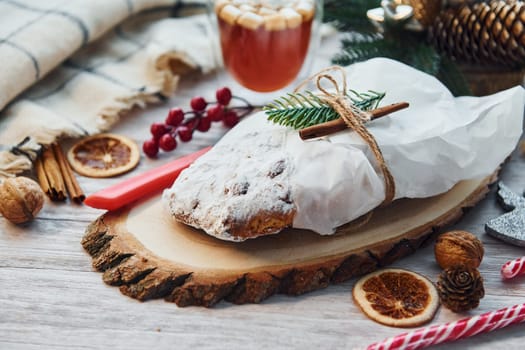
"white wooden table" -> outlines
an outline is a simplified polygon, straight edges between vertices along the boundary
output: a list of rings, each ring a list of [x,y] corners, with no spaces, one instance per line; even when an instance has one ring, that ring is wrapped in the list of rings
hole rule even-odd
[[[91,268],[91,259],[79,244],[86,226],[104,212],[70,203],[54,203],[47,201],[38,218],[27,227],[14,226],[0,216],[0,349],[206,349],[211,348],[228,349],[251,348],[264,349],[356,349],[405,331],[380,325],[368,319],[352,301],[351,292],[355,279],[298,297],[276,295],[259,304],[237,305],[221,302],[212,309],[197,307],[180,308],[173,304],[158,300],[142,303],[121,294],[118,289],[104,284],[99,273]],[[442,307],[431,324],[438,324],[525,302],[525,278],[503,283],[498,272],[506,260],[525,255],[525,249],[505,244],[484,233],[484,222],[503,213],[496,203],[494,187],[490,194],[453,227],[474,232],[485,245],[486,253],[480,269],[485,281],[486,295],[477,309],[468,314],[455,314]],[[149,137],[149,124],[164,119],[169,105],[187,106],[191,97],[197,93],[212,98],[214,89],[224,83],[211,77],[190,76],[183,79],[177,95],[167,103],[134,112],[124,118],[112,131],[129,136],[140,143]],[[101,179],[79,178],[82,188],[89,194],[180,156],[197,150],[218,140],[226,130],[215,125],[210,132],[196,137],[191,143],[180,146],[175,152],[161,155],[158,160],[143,158],[137,170],[119,178]],[[502,330],[436,348],[489,349],[523,349],[525,325],[516,325]],[[393,265],[421,273],[436,281],[439,269],[434,260],[433,243]],[[520,192],[525,189],[525,159],[516,153],[502,171],[501,178],[514,190]],[[332,50],[323,50],[316,64],[319,68],[326,64],[337,46],[336,42],[331,44]]]

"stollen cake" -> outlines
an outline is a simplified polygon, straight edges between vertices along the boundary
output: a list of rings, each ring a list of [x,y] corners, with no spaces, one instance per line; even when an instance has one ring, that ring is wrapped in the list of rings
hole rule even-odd
[[[167,210],[176,220],[200,229],[220,239],[238,241],[276,233],[287,227],[307,229],[325,235],[333,234],[336,228],[361,216],[380,205],[385,197],[385,189],[382,175],[366,143],[350,130],[306,142],[300,139],[296,130],[273,124],[267,120],[264,112],[259,112],[244,120],[222,138],[211,150],[182,172],[171,188],[164,191],[163,200]],[[432,77],[400,63],[386,59],[374,59],[346,68],[349,86],[359,91],[374,90],[387,92],[385,104],[402,101],[410,101],[410,108],[366,125],[380,147],[386,162],[395,180],[396,190],[395,198],[424,198],[446,192],[461,180],[485,177],[493,172],[514,149],[521,135],[525,90],[519,86],[488,97],[453,97],[441,83]]]

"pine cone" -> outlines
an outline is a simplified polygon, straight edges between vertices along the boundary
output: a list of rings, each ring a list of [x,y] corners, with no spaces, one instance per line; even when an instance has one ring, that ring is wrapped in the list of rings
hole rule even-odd
[[[509,67],[525,67],[525,2],[516,0],[496,0],[488,3],[484,2],[464,5],[458,8],[451,8],[440,13],[429,30],[429,40],[433,43],[437,50],[460,62],[501,65]]]
[[[458,265],[444,270],[438,277],[437,287],[440,299],[444,306],[455,312],[464,312],[476,308],[479,304],[480,299],[484,297],[484,292],[483,279],[477,269]]]

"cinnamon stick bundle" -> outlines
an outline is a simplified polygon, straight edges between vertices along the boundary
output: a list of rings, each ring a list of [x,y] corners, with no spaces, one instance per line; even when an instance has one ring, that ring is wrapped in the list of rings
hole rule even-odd
[[[63,177],[66,188],[69,195],[69,198],[75,202],[80,203],[85,199],[85,195],[82,190],[73,172],[73,171],[64,154],[61,147],[55,143],[51,145],[55,158],[56,159]]]
[[[67,193],[72,201],[79,203],[83,201],[85,197],[71,168],[69,165],[61,148],[58,144],[54,144],[44,149],[40,158],[36,161],[35,168],[38,180],[42,189],[49,197],[52,201],[64,201],[67,197]]]

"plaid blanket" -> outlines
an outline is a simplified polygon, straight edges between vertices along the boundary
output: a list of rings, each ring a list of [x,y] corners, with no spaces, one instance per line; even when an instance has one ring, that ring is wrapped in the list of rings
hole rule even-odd
[[[51,143],[60,136],[75,136],[86,135],[106,130],[117,121],[122,113],[132,108],[161,100],[175,91],[180,74],[188,70],[199,69],[206,72],[217,66],[208,34],[208,22],[205,15],[191,15],[203,10],[202,1],[156,0],[0,0],[0,176],[8,176],[29,169],[41,145]]]

